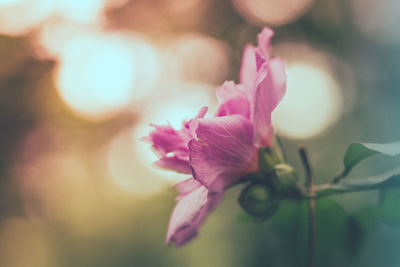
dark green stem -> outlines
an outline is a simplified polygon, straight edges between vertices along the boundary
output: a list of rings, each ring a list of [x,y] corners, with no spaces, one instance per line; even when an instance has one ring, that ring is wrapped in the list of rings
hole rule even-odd
[[[309,267],[315,267],[315,199],[311,197],[309,200],[309,257]],[[306,188],[307,186],[309,196],[314,196],[314,187],[312,171],[311,167],[304,145],[299,145],[299,153],[304,167],[306,182]]]
[[[346,169],[341,172],[343,173],[341,173],[337,176],[332,179],[331,184],[336,184],[340,182],[342,178],[346,177],[349,174],[350,170],[351,169]]]

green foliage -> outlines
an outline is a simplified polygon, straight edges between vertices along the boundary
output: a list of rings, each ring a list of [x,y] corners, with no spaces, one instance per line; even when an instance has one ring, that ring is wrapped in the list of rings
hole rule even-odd
[[[344,156],[344,169],[342,173],[334,179],[334,183],[338,182],[350,172],[354,166],[366,158],[376,154],[382,154],[390,156],[395,156],[400,154],[400,142],[395,142],[391,143],[382,144],[364,143],[354,143],[349,146]]]
[[[339,181],[348,174],[355,165],[364,159],[376,154],[381,154],[393,156],[400,154],[400,142],[388,144],[378,144],[356,143],[350,145],[346,152],[344,159],[344,171],[331,184],[318,185],[313,187],[313,193],[308,192],[298,184],[299,177],[296,171],[290,166],[283,163],[277,152],[269,148],[259,150],[259,166],[260,172],[247,177],[248,184],[241,193],[239,203],[245,212],[238,217],[241,222],[247,222],[254,221],[259,222],[269,219],[271,226],[281,242],[282,249],[289,252],[291,256],[283,259],[282,266],[308,266],[309,262],[310,215],[309,204],[311,198],[315,198],[315,248],[316,266],[338,266],[356,257],[360,252],[369,234],[375,227],[379,221],[395,226],[400,224],[400,189],[392,189],[400,186],[400,167],[383,174],[347,181]],[[366,191],[369,190],[382,190],[381,204],[365,207],[348,215],[342,207],[330,199],[322,198],[328,196],[345,193]]]
[[[352,143],[348,148],[344,156],[344,163],[345,171],[348,172],[358,163],[364,159],[370,156],[374,155],[378,153],[377,151],[371,150],[361,143]]]
[[[348,240],[347,229],[348,216],[341,206],[332,200],[328,199],[320,199],[316,201],[315,212],[315,244],[316,266],[334,266],[335,258],[345,253]],[[281,246],[291,255],[284,260],[288,261],[282,266],[308,266],[309,218],[309,209],[308,200],[298,201],[300,202],[287,200],[281,203],[280,208],[271,220],[273,229],[279,236],[279,238],[282,242]]]
[[[345,249],[346,255],[350,258],[354,259],[360,252],[366,238],[369,229],[367,228],[370,221],[364,219],[367,218],[369,214],[362,214],[358,216],[356,215],[349,215],[346,219],[345,230],[344,228],[345,234]]]
[[[382,196],[380,205],[378,205],[378,212],[380,220],[388,225],[392,226],[396,226],[400,224],[400,190],[396,188],[392,188],[390,189],[386,189],[382,191],[381,192]]]
[[[380,215],[379,207],[376,205],[367,205],[358,210],[354,211],[351,215],[348,216],[346,226],[346,241],[345,248],[346,254],[349,258],[354,259],[358,256],[362,249],[364,245],[366,240],[370,234],[376,227],[377,223],[381,220]]]
[[[383,189],[393,187],[400,187],[400,168],[396,168],[396,169],[381,175],[372,176],[365,178],[342,182],[338,184],[333,184],[318,186],[316,188],[316,193],[317,197],[321,197],[335,194],[346,193],[378,189]]]

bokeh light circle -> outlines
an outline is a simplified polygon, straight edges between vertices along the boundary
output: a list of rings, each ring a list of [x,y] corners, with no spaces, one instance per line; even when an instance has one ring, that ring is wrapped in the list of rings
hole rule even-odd
[[[107,36],[87,35],[72,39],[62,53],[58,70],[56,74],[56,81],[60,94],[66,103],[76,112],[86,117],[95,119],[107,117],[127,107],[134,99],[143,97],[154,83],[160,70],[160,60],[155,48],[143,40],[126,38],[115,35]]]
[[[281,102],[273,114],[274,124],[278,133],[290,138],[297,139],[309,138],[321,133],[329,127],[333,122],[337,120],[340,114],[341,100],[340,88],[330,74],[320,67],[304,62],[295,62],[287,66],[288,85],[286,94]]]
[[[208,83],[209,84],[217,85],[221,83],[225,80],[229,70],[229,49],[226,43],[210,37],[197,34],[187,34],[182,36],[172,44],[169,50],[171,56],[170,66],[175,75],[180,79],[192,82]]]
[[[137,154],[135,148],[140,140],[132,140],[131,131],[127,130],[117,135],[110,143],[107,154],[107,164],[109,176],[118,188],[133,195],[141,197],[152,195],[160,191],[165,188],[167,184],[165,180],[161,177],[153,172],[150,171],[148,167],[144,166],[142,162],[138,159],[143,155]]]
[[[8,0],[4,2],[0,2],[0,33],[10,35],[22,35],[27,33],[35,28],[43,22],[48,16],[52,14],[55,5],[53,1],[43,0]]]
[[[237,11],[250,23],[261,26],[268,25],[280,25],[288,23],[296,19],[307,11],[309,7],[313,4],[314,0],[245,0],[232,0],[234,6]]]

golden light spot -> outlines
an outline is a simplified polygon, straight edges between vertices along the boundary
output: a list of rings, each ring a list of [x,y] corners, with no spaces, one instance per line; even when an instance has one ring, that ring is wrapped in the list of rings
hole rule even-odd
[[[74,111],[83,116],[94,119],[105,118],[127,107],[134,99],[139,98],[146,94],[157,79],[161,63],[156,51],[150,44],[138,39],[133,40],[116,35],[107,36],[99,35],[85,35],[71,40],[61,56],[59,67],[56,73],[56,81],[60,94],[65,101]]]
[[[325,130],[339,118],[341,106],[341,94],[339,86],[328,72],[318,66],[315,66],[306,62],[294,62],[287,67],[288,83],[287,92],[282,101],[277,108],[273,115],[274,124],[278,133],[288,137],[298,139],[309,138],[319,134]]]

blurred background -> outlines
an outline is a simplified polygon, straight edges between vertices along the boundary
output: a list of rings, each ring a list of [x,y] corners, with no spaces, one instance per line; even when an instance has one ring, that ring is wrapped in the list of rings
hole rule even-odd
[[[349,143],[359,141],[384,143],[400,139],[400,30],[400,2],[395,0],[82,0],[0,0],[0,267],[187,266],[193,267],[278,266],[304,266],[307,258],[306,217],[302,209],[289,204],[271,220],[261,224],[241,222],[237,199],[240,188],[229,190],[222,203],[206,222],[197,239],[182,248],[169,247],[164,244],[167,226],[176,193],[172,185],[187,177],[154,168],[151,163],[157,158],[140,139],[150,131],[149,123],[170,124],[180,128],[182,120],[191,118],[202,106],[209,106],[212,114],[217,103],[214,89],[225,80],[237,80],[242,50],[246,42],[256,43],[256,35],[264,25],[275,29],[272,54],[285,58],[288,75],[288,93],[274,115],[275,128],[282,139],[290,163],[303,172],[297,154],[297,144],[305,143],[311,158],[317,183],[324,183],[341,171],[341,157]],[[400,227],[380,223],[373,208],[380,199],[376,191],[329,198],[317,204],[317,266],[400,266]],[[353,176],[375,173],[399,164],[399,158],[387,160],[376,156],[354,171]],[[400,193],[394,191],[386,208],[394,221],[399,218]]]

